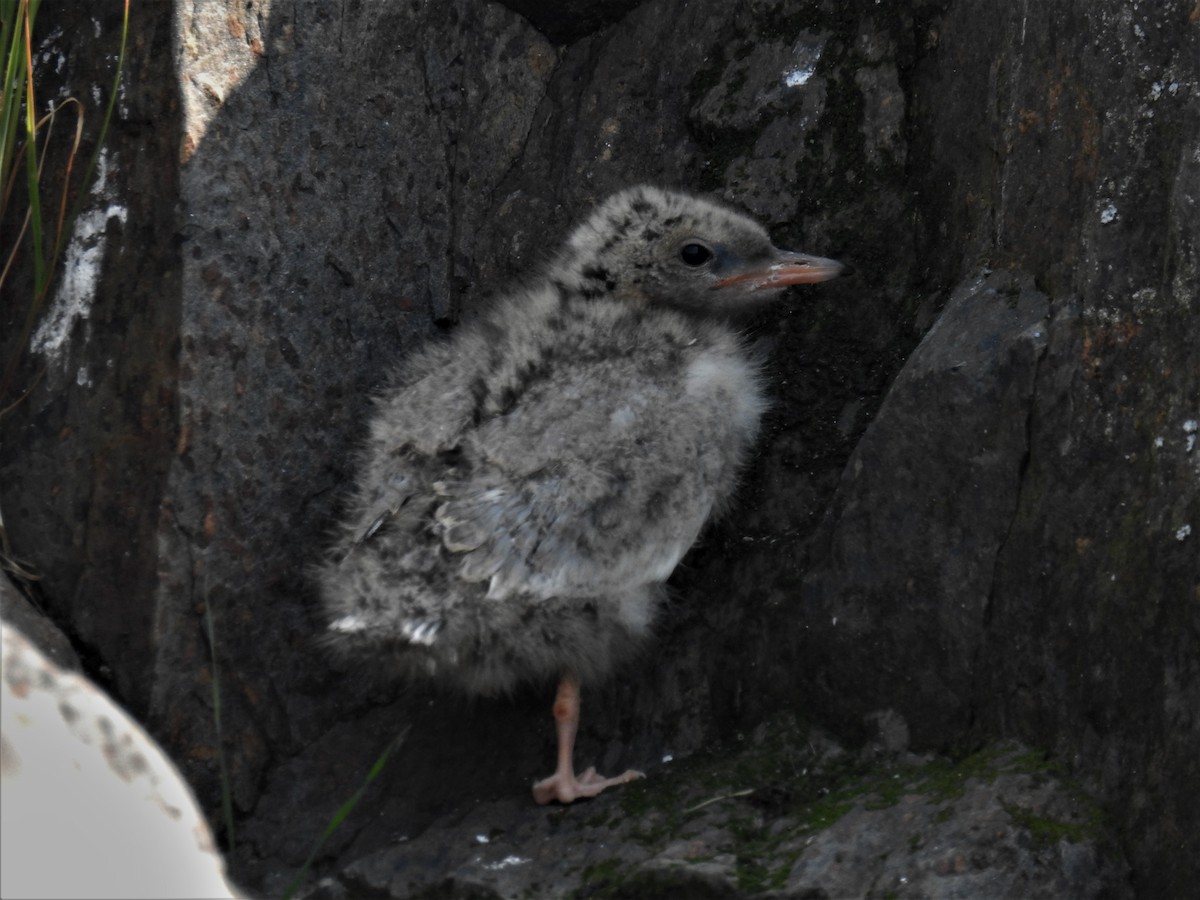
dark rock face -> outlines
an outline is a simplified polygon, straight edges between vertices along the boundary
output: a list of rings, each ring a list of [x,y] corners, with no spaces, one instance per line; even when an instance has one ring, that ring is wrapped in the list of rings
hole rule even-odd
[[[552,0],[507,0],[503,5],[523,16],[549,39],[559,43],[567,43],[576,40],[618,20],[630,10],[639,4],[641,0]]]
[[[73,237],[64,252],[58,289],[48,298],[23,354],[25,364],[0,405],[6,407],[36,382],[33,392],[3,418],[2,505],[16,555],[34,561],[44,576],[52,616],[95,653],[93,671],[135,709],[146,711],[155,677],[155,593],[160,549],[157,538],[166,480],[178,438],[177,406],[181,288],[177,229],[179,100],[171,63],[170,17],[162,15],[135,22],[130,40],[143,49],[129,59],[126,89]],[[119,7],[100,13],[64,6],[39,51],[39,96],[91,95],[111,88],[121,20]],[[0,304],[0,351],[6,360],[17,352],[32,294],[29,268],[7,279]],[[67,164],[63,134],[74,128],[58,124],[43,183],[61,186]],[[98,104],[87,113],[85,139],[75,163],[76,174],[85,165],[103,111]],[[17,201],[0,227],[0,245],[13,245],[25,204]],[[77,53],[66,36],[95,35]]]
[[[991,207],[965,207],[991,224],[960,226],[995,243],[994,262],[1012,262],[1035,273],[1051,300],[1049,342],[1034,381],[1027,451],[1015,515],[996,562],[983,649],[974,665],[975,733],[1022,733],[1097,772],[1130,836],[1137,884],[1148,895],[1188,892],[1194,879],[1200,786],[1200,557],[1195,538],[1200,505],[1200,451],[1194,447],[1200,380],[1194,321],[1200,306],[1200,161],[1195,151],[1200,134],[1200,10],[1183,3],[1158,7],[1146,19],[1120,7],[1042,13],[1026,22],[999,8],[979,20],[958,9],[944,20],[945,66],[955,68],[967,51],[1029,61],[1001,88],[1003,120],[965,131],[992,141],[996,166],[954,176],[961,187],[974,177]],[[931,154],[962,138],[971,113],[963,93],[928,131]],[[959,233],[952,217],[947,235]]]
[[[608,770],[686,754],[748,732],[782,706],[814,718],[855,742],[882,728],[899,748],[960,752],[1009,735],[1053,753],[1103,794],[1143,895],[1181,895],[1200,875],[1200,447],[1200,351],[1195,338],[1200,289],[1200,15],[1190,0],[1035,7],[925,2],[904,4],[648,2],[593,4],[584,18],[533,3],[330,4],[136,6],[131,61],[103,173],[77,229],[80,246],[26,349],[16,389],[33,389],[2,421],[0,504],[16,553],[40,566],[49,614],[70,633],[85,662],[149,725],[216,811],[220,779],[211,687],[215,660],[238,827],[234,874],[278,886],[395,734],[409,724],[408,738],[321,857],[331,872],[491,797],[522,794],[550,762],[549,694],[473,704],[419,690],[372,693],[317,653],[308,568],[335,513],[373,390],[408,349],[476,313],[506,282],[537,264],[592,202],[636,180],[722,194],[764,220],[778,243],[847,260],[859,274],[796,297],[781,320],[756,323],[754,336],[770,345],[776,404],[738,509],[706,537],[674,579],[675,604],[652,656],[586,696],[580,752]],[[47,92],[104,84],[118,20],[67,5],[43,16],[40,58]],[[14,276],[0,306],[0,350],[14,353],[26,310]]]
[[[861,728],[873,710],[900,709],[918,746],[943,746],[950,736],[967,734],[974,715],[973,668],[988,638],[991,596],[998,556],[1007,539],[1029,455],[1029,434],[1035,378],[1048,341],[1048,302],[1027,277],[1001,271],[961,285],[893,383],[877,415],[852,454],[829,510],[826,532],[817,541],[798,599],[807,627],[798,632],[797,655],[812,674],[808,691],[821,692],[815,702],[841,720],[843,729]]]

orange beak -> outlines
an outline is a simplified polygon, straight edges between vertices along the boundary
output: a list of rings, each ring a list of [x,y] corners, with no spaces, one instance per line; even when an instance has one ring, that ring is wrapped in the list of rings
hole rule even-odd
[[[816,283],[832,279],[840,274],[844,266],[835,260],[781,251],[774,262],[762,267],[751,268],[716,282],[714,289],[735,285],[743,285],[745,290],[752,291],[778,289],[792,285]]]

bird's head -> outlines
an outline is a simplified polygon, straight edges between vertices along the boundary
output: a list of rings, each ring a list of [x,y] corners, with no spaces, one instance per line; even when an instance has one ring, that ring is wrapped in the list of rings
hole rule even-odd
[[[629,301],[665,305],[702,314],[725,315],[756,308],[791,285],[820,282],[836,277],[843,267],[835,261],[774,248],[766,231],[747,216],[706,199],[641,185],[611,196],[574,232],[550,271],[555,281],[588,297],[608,296]]]

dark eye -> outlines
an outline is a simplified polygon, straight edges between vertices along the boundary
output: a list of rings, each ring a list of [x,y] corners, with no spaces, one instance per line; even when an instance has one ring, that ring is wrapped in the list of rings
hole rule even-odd
[[[703,245],[698,243],[688,243],[681,248],[679,252],[680,258],[686,265],[694,267],[700,266],[712,259],[713,255],[712,251]]]

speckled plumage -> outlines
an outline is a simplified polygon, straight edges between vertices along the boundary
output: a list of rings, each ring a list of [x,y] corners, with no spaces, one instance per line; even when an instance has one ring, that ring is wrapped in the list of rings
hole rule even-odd
[[[508,295],[484,318],[444,343],[426,347],[403,366],[375,411],[351,510],[319,579],[332,637],[350,654],[368,653],[373,666],[395,673],[426,673],[483,695],[506,691],[519,682],[568,675],[587,681],[601,677],[639,646],[652,627],[663,584],[708,520],[727,503],[765,407],[758,369],[727,314],[774,297],[787,284],[832,278],[838,264],[775,250],[762,228],[744,216],[704,199],[639,186],[613,196],[580,225],[541,278]]]

